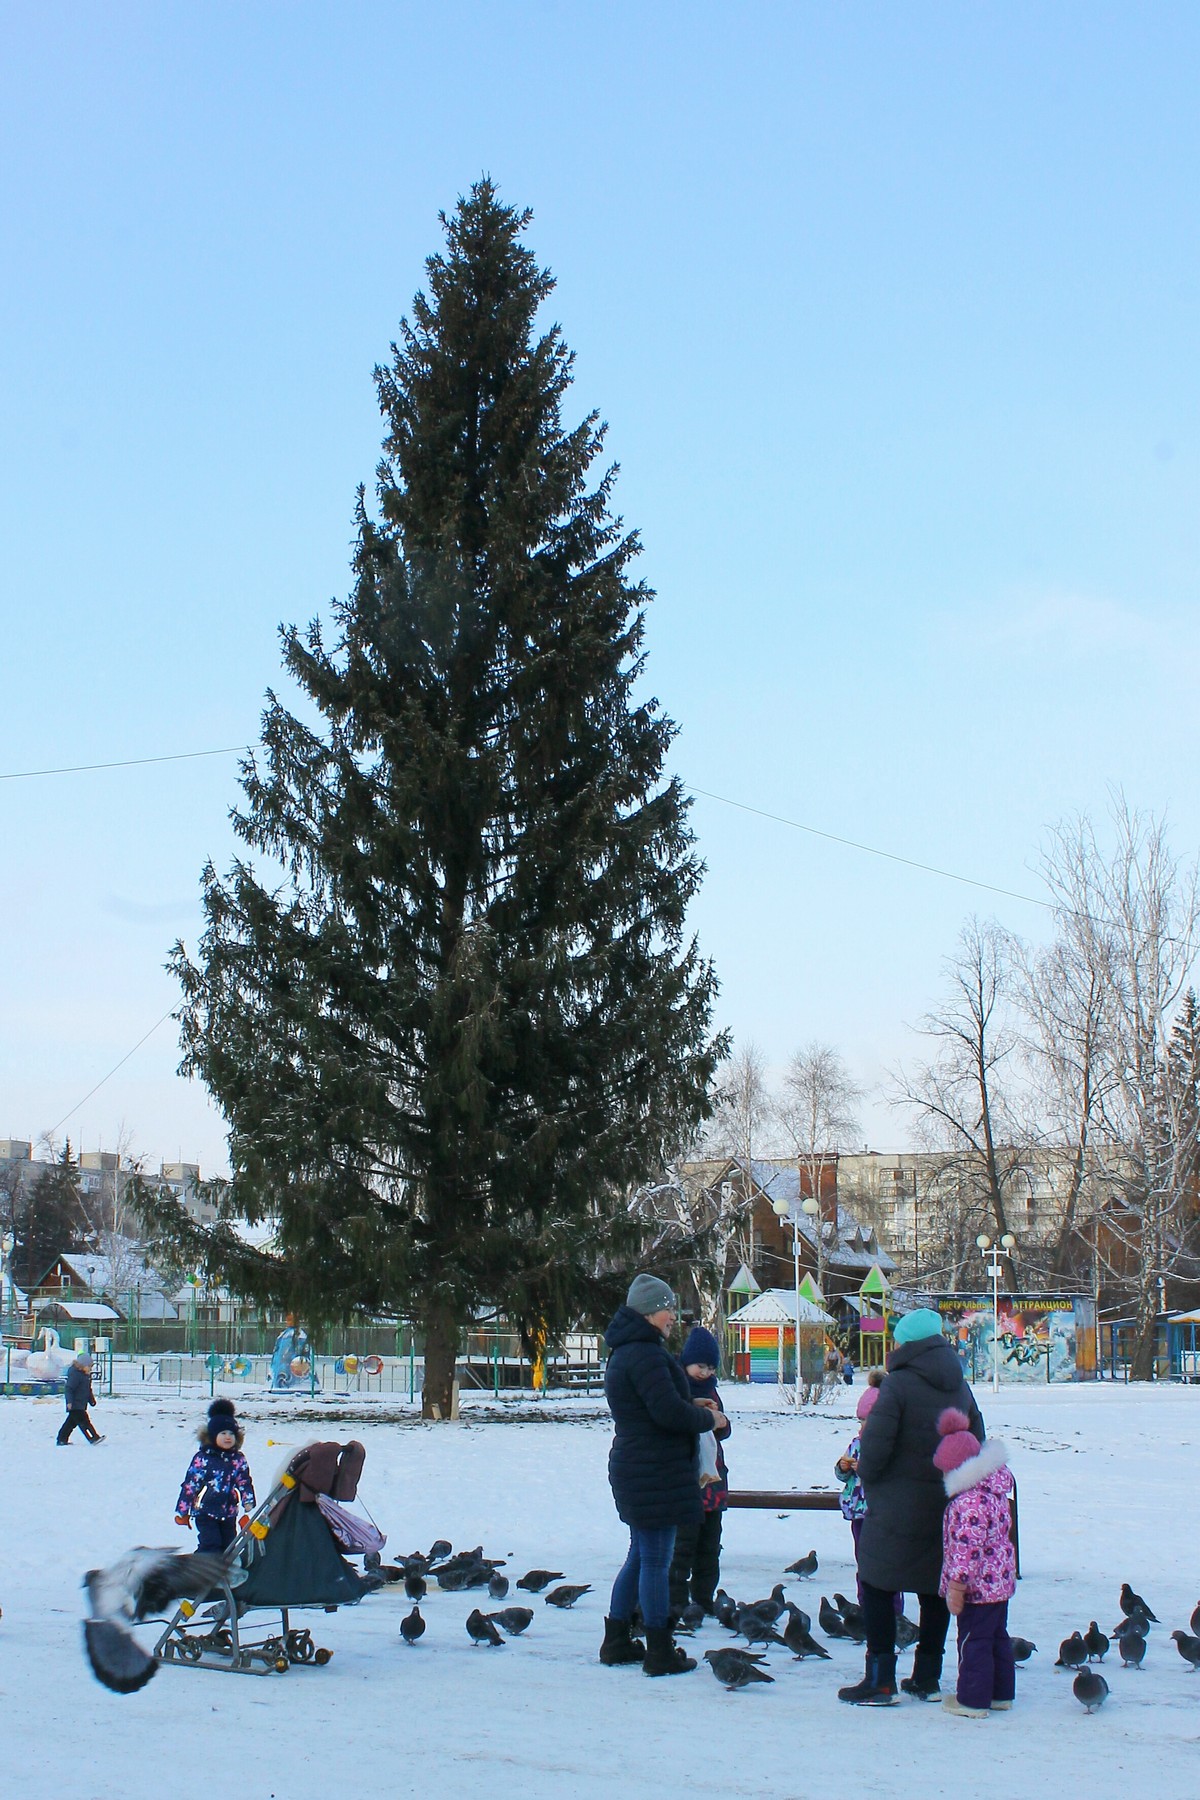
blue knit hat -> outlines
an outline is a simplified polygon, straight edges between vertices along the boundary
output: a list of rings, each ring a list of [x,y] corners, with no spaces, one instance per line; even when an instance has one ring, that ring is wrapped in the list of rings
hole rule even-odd
[[[691,1328],[680,1354],[680,1362],[685,1368],[692,1364],[706,1364],[715,1370],[719,1368],[720,1358],[719,1346],[714,1335],[702,1326],[696,1325]]]
[[[905,1314],[899,1321],[895,1329],[894,1342],[898,1345],[943,1335],[942,1319],[939,1313],[930,1308],[920,1308]]]

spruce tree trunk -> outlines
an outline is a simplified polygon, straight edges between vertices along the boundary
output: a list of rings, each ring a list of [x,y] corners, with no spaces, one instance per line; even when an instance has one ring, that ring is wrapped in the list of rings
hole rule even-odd
[[[429,1314],[424,1323],[424,1371],[422,1393],[422,1418],[450,1420],[453,1407],[453,1386],[461,1333],[457,1319],[447,1310],[438,1309]]]

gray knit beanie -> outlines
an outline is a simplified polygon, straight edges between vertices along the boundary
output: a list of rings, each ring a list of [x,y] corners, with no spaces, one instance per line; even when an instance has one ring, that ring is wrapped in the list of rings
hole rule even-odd
[[[660,1278],[643,1272],[635,1277],[627,1293],[626,1303],[631,1309],[648,1316],[665,1309],[674,1309],[676,1304],[675,1297],[669,1285]]]

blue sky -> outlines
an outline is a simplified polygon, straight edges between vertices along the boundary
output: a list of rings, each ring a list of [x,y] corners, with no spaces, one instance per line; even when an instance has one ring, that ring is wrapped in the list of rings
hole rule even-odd
[[[1102,814],[1110,784],[1171,817],[1177,850],[1191,855],[1200,832],[1194,749],[1198,536],[1197,10],[1189,5],[438,4],[115,4],[0,8],[0,442],[1,772],[244,744],[279,673],[277,625],[318,615],[346,588],[354,487],[372,478],[381,433],[371,378],[438,242],[437,216],[484,169],[535,216],[530,243],[559,279],[553,310],[577,354],[575,406],[608,419],[621,511],[644,535],[650,684],[681,727],[674,767],[696,787],[1026,893],[1044,827],[1077,808]],[[222,759],[0,784],[0,1135],[31,1136],[57,1123],[173,1003],[163,957],[176,934],[195,943],[199,867],[229,860],[236,763]],[[868,1085],[906,1051],[967,910],[1037,934],[1045,915],[698,800],[693,817],[710,870],[694,921],[722,976],[721,1018],[777,1062],[814,1035],[838,1045]],[[178,1080],[169,1022],[65,1126],[86,1147],[111,1146],[122,1123],[146,1153],[222,1166],[223,1134],[202,1090]],[[901,1121],[873,1102],[864,1131],[880,1147],[903,1140]]]

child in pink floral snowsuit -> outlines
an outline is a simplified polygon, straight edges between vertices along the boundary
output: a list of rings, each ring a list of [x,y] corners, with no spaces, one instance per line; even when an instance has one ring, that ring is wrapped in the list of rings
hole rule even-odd
[[[956,1694],[945,1698],[944,1707],[960,1716],[983,1718],[992,1710],[1010,1710],[1015,1697],[1015,1663],[1007,1626],[1007,1604],[1015,1589],[1015,1551],[1011,1540],[1009,1500],[1013,1487],[1003,1444],[990,1439],[982,1445],[969,1430],[966,1415],[951,1407],[938,1418],[940,1442],[932,1460],[943,1475],[949,1501],[943,1519],[943,1569],[940,1587],[951,1613],[958,1616],[958,1674]]]

